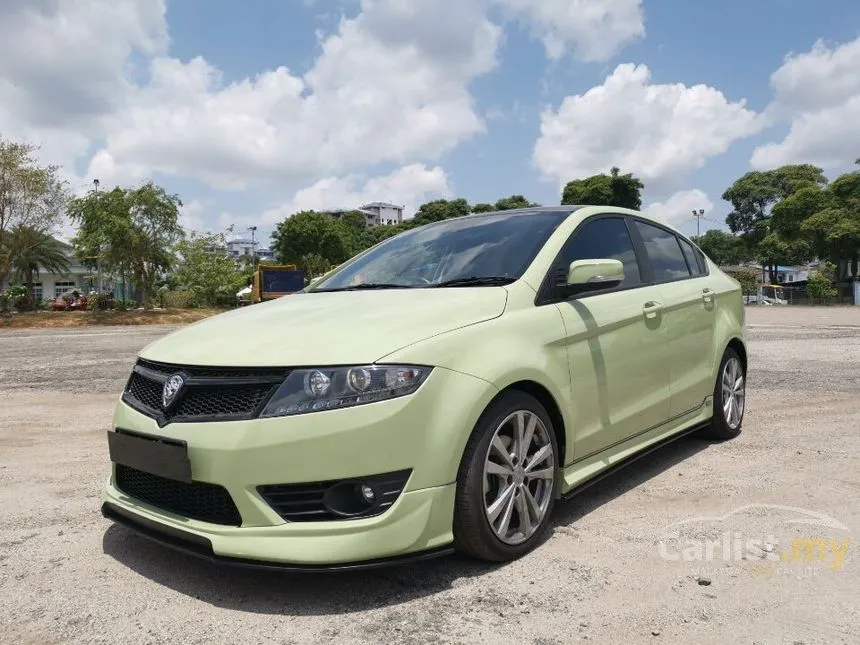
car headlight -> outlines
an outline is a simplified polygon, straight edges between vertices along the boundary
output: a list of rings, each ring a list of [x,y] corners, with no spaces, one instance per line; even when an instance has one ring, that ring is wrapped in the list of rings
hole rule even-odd
[[[264,418],[299,414],[343,408],[386,400],[414,393],[431,372],[431,367],[404,365],[364,365],[346,367],[301,369],[292,371],[275,393],[259,416]]]

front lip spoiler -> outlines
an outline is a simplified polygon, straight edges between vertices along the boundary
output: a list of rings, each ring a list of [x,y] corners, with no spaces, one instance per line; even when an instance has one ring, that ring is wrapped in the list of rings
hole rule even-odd
[[[326,573],[367,570],[420,561],[453,554],[454,550],[452,545],[403,555],[349,563],[339,563],[328,565],[293,564],[220,556],[214,553],[210,540],[204,537],[160,524],[132,514],[111,503],[105,502],[101,508],[102,515],[148,539],[171,549],[206,560],[214,564],[251,569],[301,573]]]

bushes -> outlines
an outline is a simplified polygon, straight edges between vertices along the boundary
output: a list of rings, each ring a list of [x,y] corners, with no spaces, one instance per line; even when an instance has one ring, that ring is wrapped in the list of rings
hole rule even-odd
[[[13,307],[17,307],[22,306],[32,308],[32,302],[28,294],[28,289],[20,285],[15,286],[11,286],[4,291],[0,293],[0,313],[8,312]]]
[[[821,304],[829,304],[836,296],[838,292],[830,278],[826,275],[822,273],[817,273],[809,277],[807,284],[807,294],[811,301]]]
[[[113,294],[109,293],[94,293],[88,297],[87,305],[89,310],[100,311],[108,310],[114,308],[115,304]]]
[[[164,308],[190,308],[196,306],[196,301],[195,294],[191,291],[168,291],[160,295]]]

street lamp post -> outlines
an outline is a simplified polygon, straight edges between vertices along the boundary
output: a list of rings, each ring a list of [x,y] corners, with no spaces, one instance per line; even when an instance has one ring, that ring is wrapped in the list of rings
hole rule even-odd
[[[247,229],[251,231],[252,243],[252,263],[256,266],[256,249],[255,234],[258,226],[251,226]]]
[[[696,218],[697,224],[697,239],[700,235],[700,221],[704,214],[704,209],[693,209],[692,212],[693,217]]]
[[[99,249],[99,255],[96,259],[97,263],[97,269],[98,291],[100,295],[103,293],[103,285],[101,267],[101,249]],[[99,197],[99,190],[100,182],[98,178],[94,178],[93,181],[94,190],[97,200],[97,204]]]

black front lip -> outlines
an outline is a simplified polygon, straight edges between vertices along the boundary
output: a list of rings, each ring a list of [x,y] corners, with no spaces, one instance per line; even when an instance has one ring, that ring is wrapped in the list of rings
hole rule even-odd
[[[320,573],[368,570],[401,564],[417,562],[454,553],[454,548],[449,546],[403,555],[349,563],[339,563],[328,565],[316,565],[292,564],[221,556],[214,553],[210,540],[204,537],[161,524],[132,514],[113,504],[106,502],[100,507],[103,516],[135,532],[144,537],[169,548],[206,560],[214,564],[253,569],[303,573]]]

